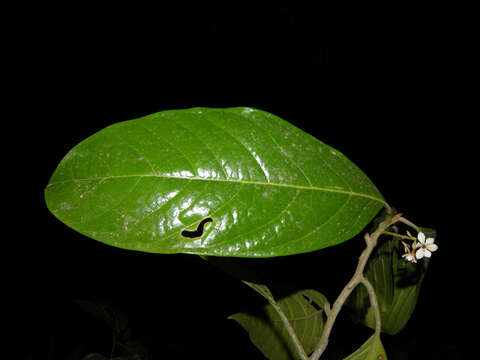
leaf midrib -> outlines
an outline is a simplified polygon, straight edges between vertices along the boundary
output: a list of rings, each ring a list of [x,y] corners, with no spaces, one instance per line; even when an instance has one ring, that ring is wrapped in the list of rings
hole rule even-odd
[[[168,179],[178,179],[192,181],[203,181],[226,182],[234,183],[266,186],[283,187],[297,189],[329,192],[368,198],[377,201],[385,205],[388,205],[383,199],[375,197],[371,195],[338,189],[313,186],[305,186],[301,185],[277,183],[246,180],[224,179],[205,178],[197,177],[167,176],[155,174],[143,174],[141,175],[117,175],[101,177],[95,177],[79,179],[71,179],[52,182],[47,185],[47,188],[58,184],[79,181],[93,181],[100,180],[98,181],[120,178],[148,177],[152,177]]]

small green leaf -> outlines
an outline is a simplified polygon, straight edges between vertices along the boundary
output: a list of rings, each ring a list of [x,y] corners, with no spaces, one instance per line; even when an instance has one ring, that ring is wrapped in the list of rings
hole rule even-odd
[[[397,238],[385,237],[375,250],[366,266],[365,273],[375,290],[381,311],[382,325],[382,332],[393,335],[401,331],[407,323],[415,308],[424,276],[430,260],[425,258],[415,264],[402,259],[403,247]],[[347,303],[352,309],[354,319],[375,330],[375,316],[370,304],[367,292],[363,287],[357,287],[349,298]],[[421,228],[427,237],[434,236],[435,231],[431,229]]]
[[[379,333],[375,333],[361,346],[353,353],[343,360],[387,360],[386,352],[381,342],[380,338]]]
[[[252,257],[272,257],[309,252],[342,243],[359,233],[386,203],[377,189],[362,171],[341,153],[278,117],[263,111],[250,108],[234,108],[224,109],[194,108],[161,112],[141,118],[112,125],[91,136],[73,148],[61,161],[45,190],[46,203],[51,212],[66,225],[87,236],[115,247],[157,253],[192,253],[217,256]]]
[[[265,297],[270,302],[258,311],[252,312],[241,312],[228,317],[237,321],[248,333],[252,342],[268,359],[275,360],[288,360],[297,359],[297,353],[294,345],[286,329],[277,312],[271,304],[272,302],[278,305],[286,315],[289,320],[303,347],[307,354],[312,352],[320,337],[323,330],[324,322],[322,309],[327,301],[323,295],[314,290],[301,290],[287,296],[275,302],[275,300],[269,289],[264,285],[244,282]]]
[[[392,304],[388,310],[382,313],[382,332],[392,335],[396,334],[404,328],[411,316],[416,306],[424,276],[429,263],[429,259],[425,258],[421,260],[416,264],[406,261],[398,256],[401,254],[400,247],[397,242],[396,250],[393,263],[394,275],[394,298]],[[368,315],[369,319],[373,315]]]
[[[274,298],[271,292],[267,286],[266,285],[254,283],[246,281],[241,281],[250,287],[265,298],[269,303],[276,303]]]
[[[319,308],[324,309],[326,305],[330,310],[330,305],[326,297],[318,291],[310,289],[304,289],[306,290],[301,290],[302,295],[311,303],[312,303],[316,304]]]
[[[393,269],[392,256],[395,240],[383,241],[378,244],[368,261],[365,268],[364,274],[374,288],[379,306],[382,312],[388,311],[392,304],[394,296]],[[369,295],[364,286],[358,286],[350,296],[347,301],[347,305],[357,310],[355,314],[360,318],[356,320],[363,321],[365,316],[368,320],[368,325],[375,330],[375,320],[373,311],[370,307]],[[364,314],[368,309],[368,315]]]

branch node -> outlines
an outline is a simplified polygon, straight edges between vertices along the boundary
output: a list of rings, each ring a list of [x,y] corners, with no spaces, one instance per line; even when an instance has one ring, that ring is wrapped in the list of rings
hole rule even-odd
[[[377,243],[377,240],[384,230],[398,221],[404,222],[402,216],[389,216],[382,222],[381,222],[372,234],[366,233],[364,236],[366,244],[366,247],[360,256],[358,262],[355,272],[351,279],[338,296],[331,309],[327,314],[327,318],[322,335],[310,359],[311,360],[318,360],[326,348],[331,331],[336,318],[344,303],[356,286],[360,283],[364,284],[369,294],[370,300],[375,312],[376,318],[377,332],[380,331],[381,322],[380,313],[376,296],[373,287],[370,283],[364,276],[363,272],[367,262],[373,250]]]

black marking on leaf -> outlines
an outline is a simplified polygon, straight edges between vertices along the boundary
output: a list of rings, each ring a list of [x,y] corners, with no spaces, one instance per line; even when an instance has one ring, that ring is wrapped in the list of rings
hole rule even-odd
[[[213,219],[209,217],[207,217],[200,222],[196,230],[195,231],[183,230],[181,234],[184,237],[191,238],[195,238],[199,237],[203,235],[204,227],[204,225],[208,222],[213,222]]]

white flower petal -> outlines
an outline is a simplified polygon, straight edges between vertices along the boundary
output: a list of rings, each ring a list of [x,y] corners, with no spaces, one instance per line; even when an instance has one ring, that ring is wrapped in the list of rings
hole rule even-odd
[[[428,244],[427,246],[426,244],[426,248],[430,251],[433,252],[437,250],[438,248],[439,247],[435,244]]]
[[[434,238],[427,238],[426,240],[426,244],[433,244],[434,242]]]
[[[425,251],[425,250],[423,247],[421,248],[418,250],[417,250],[416,254],[416,258],[419,259],[423,258]]]
[[[416,246],[417,249],[423,246],[423,244],[419,242],[418,243],[417,241]]]
[[[425,234],[423,232],[419,232],[417,236],[417,238],[419,242],[424,243],[425,241]]]
[[[431,252],[429,250],[425,249],[424,252],[424,256],[428,258],[432,257],[431,256]]]

